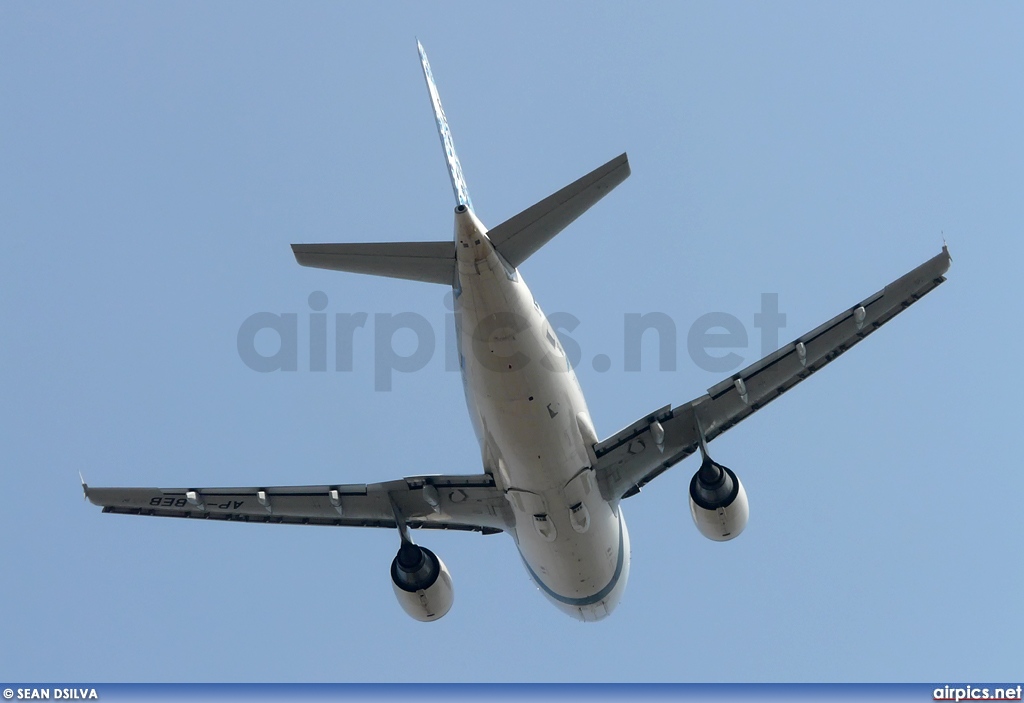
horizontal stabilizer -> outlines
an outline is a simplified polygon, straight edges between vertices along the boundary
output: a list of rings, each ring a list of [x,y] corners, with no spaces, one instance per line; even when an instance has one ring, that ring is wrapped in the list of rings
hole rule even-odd
[[[512,266],[518,266],[630,175],[628,156],[624,153],[489,231],[488,236],[497,249]]]
[[[450,241],[429,242],[345,243],[309,244],[292,244],[292,249],[298,263],[304,266],[450,285],[454,282],[455,264],[454,242]]]

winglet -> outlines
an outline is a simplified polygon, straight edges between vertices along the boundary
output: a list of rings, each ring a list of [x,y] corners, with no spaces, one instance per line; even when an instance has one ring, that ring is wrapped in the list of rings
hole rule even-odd
[[[84,496],[83,496],[85,500],[88,500],[88,486],[81,471],[79,471],[79,474]]]
[[[473,209],[467,186],[458,157],[455,151],[451,133],[440,99],[439,95],[425,51],[417,38],[417,47],[432,106],[439,135],[457,204]]]

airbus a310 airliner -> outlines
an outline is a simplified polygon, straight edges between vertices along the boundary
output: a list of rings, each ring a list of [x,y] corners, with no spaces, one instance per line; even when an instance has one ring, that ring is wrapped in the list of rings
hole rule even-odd
[[[610,614],[624,593],[630,566],[630,543],[621,503],[666,470],[698,451],[702,460],[689,485],[690,512],[699,532],[713,541],[731,540],[742,532],[748,520],[748,498],[736,473],[711,459],[706,444],[816,372],[944,281],[951,260],[946,249],[878,292],[686,403],[652,410],[609,438],[598,439],[580,386],[555,333],[517,268],[535,252],[631,174],[625,153],[490,230],[476,217],[426,54],[418,42],[419,55],[455,197],[454,241],[292,245],[295,257],[301,265],[453,286],[458,315],[458,351],[470,417],[482,450],[482,474],[416,476],[382,483],[220,488],[84,488],[87,498],[104,512],[269,523],[397,528],[401,543],[390,570],[394,591],[403,609],[416,620],[433,621],[447,614],[453,602],[452,580],[445,564],[431,551],[414,543],[409,528],[453,529],[512,535],[530,577],[553,604],[579,620],[596,621]]]

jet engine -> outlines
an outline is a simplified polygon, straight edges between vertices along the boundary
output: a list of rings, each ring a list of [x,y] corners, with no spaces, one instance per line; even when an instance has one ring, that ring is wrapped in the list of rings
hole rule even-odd
[[[722,541],[731,540],[740,534],[746,526],[749,513],[747,497],[741,482],[733,471],[715,462],[705,455],[701,466],[691,480],[689,488],[691,514],[700,533],[711,540]]]
[[[395,594],[402,608],[414,619],[425,622],[437,620],[446,614],[452,606],[454,595],[450,573],[442,561],[430,550],[404,540],[391,566],[391,578]]]

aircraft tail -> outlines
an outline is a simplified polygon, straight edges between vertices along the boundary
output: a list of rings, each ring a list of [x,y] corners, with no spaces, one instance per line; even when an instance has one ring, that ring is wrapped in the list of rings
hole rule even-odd
[[[513,267],[517,267],[629,176],[631,172],[627,155],[623,153],[582,177],[490,230],[488,235],[495,247]]]
[[[630,175],[630,168],[626,154],[622,154],[486,233],[496,248],[509,263],[517,267],[563,229]],[[418,51],[457,205],[473,209],[464,175],[454,145],[451,133],[426,53],[421,43],[417,40]]]
[[[601,166],[490,230],[486,234],[500,254],[514,267],[518,266],[631,174],[627,155],[624,153]],[[426,242],[292,244],[297,263],[306,266],[450,285],[454,282],[456,267],[455,246],[453,241]],[[427,57],[421,44],[416,41],[438,130],[458,208],[473,208]]]
[[[417,47],[440,139],[457,204],[465,206],[471,210],[473,209],[467,186],[458,157],[455,150],[451,133],[427,57],[422,45],[417,39]]]

